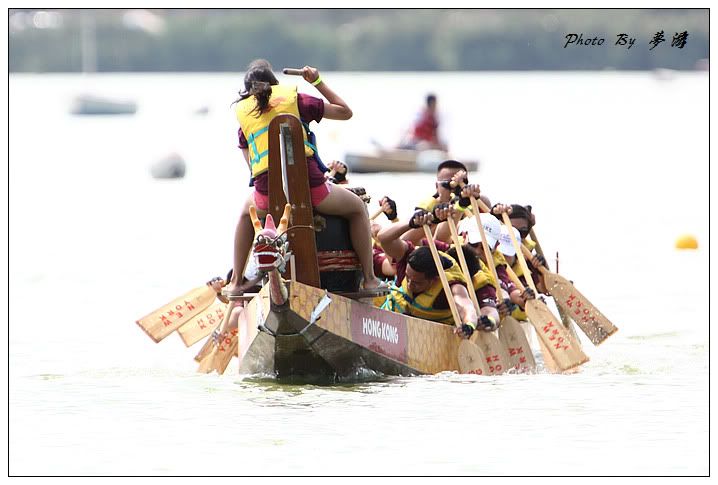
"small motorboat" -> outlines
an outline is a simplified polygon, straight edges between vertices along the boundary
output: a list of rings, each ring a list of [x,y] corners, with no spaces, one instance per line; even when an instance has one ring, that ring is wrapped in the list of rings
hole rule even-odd
[[[351,171],[358,173],[401,172],[425,172],[434,173],[441,162],[455,158],[444,150],[434,150],[387,149],[377,148],[373,151],[365,153],[346,153],[344,161]],[[457,160],[464,164],[469,172],[477,171],[479,167],[479,162],[475,160]]]
[[[76,115],[126,115],[135,114],[138,105],[134,102],[129,100],[115,100],[94,95],[83,94],[75,97],[72,102],[70,109],[71,114]]]

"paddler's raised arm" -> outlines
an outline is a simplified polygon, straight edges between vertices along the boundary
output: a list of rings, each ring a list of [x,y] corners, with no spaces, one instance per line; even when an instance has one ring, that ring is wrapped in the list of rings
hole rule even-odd
[[[377,240],[384,250],[385,254],[393,258],[398,261],[405,255],[409,244],[400,237],[411,228],[420,228],[425,224],[430,224],[434,219],[432,214],[422,210],[419,210],[414,213],[409,221],[392,224],[382,229],[377,235]]]
[[[302,69],[302,76],[306,81],[315,86],[318,91],[323,95],[327,102],[324,107],[324,118],[338,120],[348,120],[353,116],[353,112],[346,102],[331,89],[321,77],[318,69],[305,65]]]

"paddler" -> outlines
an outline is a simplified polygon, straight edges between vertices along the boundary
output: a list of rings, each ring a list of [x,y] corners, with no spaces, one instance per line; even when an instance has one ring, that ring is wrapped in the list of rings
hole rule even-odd
[[[497,276],[502,289],[510,296],[499,302],[496,306],[501,318],[515,310],[522,312],[528,299],[535,298],[533,291],[530,287],[525,287],[523,294],[511,279],[507,271],[507,257],[513,261],[515,250],[505,226],[501,225],[496,218],[487,213],[481,213],[480,217],[487,242],[492,254]],[[476,254],[481,262],[482,269],[488,269],[485,254],[482,247],[481,233],[478,228],[475,217],[463,219],[458,227],[458,232],[466,237],[468,245]],[[519,232],[512,228],[518,241],[520,237]],[[526,319],[523,313],[519,313],[520,319]]]
[[[335,184],[344,185],[349,183],[347,177],[348,170],[348,166],[344,163],[340,161],[334,160],[327,164],[327,168],[329,169],[329,172],[325,173],[327,180]]]
[[[273,118],[281,114],[292,114],[300,118],[305,126],[304,141],[312,205],[325,214],[343,216],[349,220],[351,242],[362,266],[363,288],[375,288],[382,283],[373,273],[370,227],[364,203],[357,195],[341,186],[328,183],[324,174],[327,170],[319,160],[313,134],[308,129],[308,122],[326,119],[349,120],[353,114],[347,103],[327,85],[316,68],[308,66],[302,67],[302,77],[317,89],[326,100],[299,93],[295,86],[280,85],[268,61],[261,59],[251,62],[244,77],[244,87],[236,101],[236,113],[240,127],[238,132],[239,144],[252,177],[253,193],[244,204],[235,233],[234,262],[234,276],[223,292],[230,296],[242,295],[239,278],[254,240],[254,232],[248,209],[253,203],[261,216],[268,208],[268,127]]]
[[[371,227],[372,235],[372,239],[374,243],[373,248],[373,253],[374,273],[381,278],[388,280],[393,280],[396,275],[396,264],[392,258],[386,255],[378,241],[377,236],[382,227],[379,223],[372,223]],[[379,202],[382,212],[390,222],[398,222],[398,218],[396,202],[386,195]]]
[[[512,226],[520,233],[520,243],[531,251],[533,255],[531,259],[526,261],[533,280],[536,284],[538,291],[544,294],[548,294],[546,290],[542,275],[537,268],[541,266],[546,266],[546,260],[541,255],[535,254],[536,243],[529,238],[529,234],[532,228],[535,224],[535,216],[530,205],[525,206],[516,204],[507,205],[503,204],[497,204],[492,207],[491,212],[499,221],[503,222],[502,213],[507,212]],[[511,260],[512,268],[514,272],[519,278],[522,284],[527,287],[527,282],[522,269],[518,262],[518,258],[514,256]]]
[[[467,264],[472,285],[478,301],[480,313],[479,320],[479,327],[485,330],[490,331],[497,329],[500,318],[497,308],[497,293],[495,284],[488,268],[477,256],[473,248],[466,244],[460,247]],[[452,245],[446,252],[451,257],[458,261],[459,258],[456,247]],[[447,244],[440,241],[436,241],[437,248],[441,245]]]
[[[392,224],[382,229],[377,237],[386,254],[397,261],[397,271],[396,284],[391,286],[392,290],[383,302],[382,308],[425,319],[448,324],[454,323],[450,307],[435,265],[430,248],[423,246],[417,247],[410,241],[401,240],[402,234],[411,229],[435,222],[434,215],[419,209],[408,222]],[[463,338],[469,338],[477,327],[478,316],[469,297],[466,281],[458,263],[445,253],[440,252],[440,258],[455,301],[462,324],[454,331]],[[438,216],[446,216],[440,209]]]
[[[216,328],[212,333],[212,337],[217,341],[221,341],[223,337],[229,336],[230,332],[238,327],[238,321],[242,311],[244,310],[244,302],[238,302],[233,308],[229,319],[225,320],[224,325],[220,328]],[[206,283],[216,292],[217,298],[220,302],[227,304],[230,301],[222,294],[222,290],[232,278],[233,271],[231,268],[226,277],[214,277]],[[244,290],[246,291],[252,280],[257,277],[256,268],[256,264],[252,264],[253,258],[252,258],[245,273],[244,282]],[[252,288],[258,291],[262,288]]]
[[[451,202],[460,190],[459,185],[468,185],[465,192],[469,193],[480,194],[479,187],[477,184],[468,184],[468,180],[467,171],[465,165],[455,160],[445,160],[438,165],[437,170],[434,191],[434,195],[426,198],[416,205],[415,210],[423,210],[431,213],[437,205]],[[403,240],[412,241],[415,245],[419,245],[421,240],[424,236],[423,228],[408,230],[402,237]],[[457,205],[457,210],[464,210],[469,204],[468,199],[464,199],[466,204],[463,208]],[[441,240],[448,241],[446,235],[442,235]],[[434,233],[441,230],[434,227],[433,230]],[[445,233],[448,234],[448,228]]]

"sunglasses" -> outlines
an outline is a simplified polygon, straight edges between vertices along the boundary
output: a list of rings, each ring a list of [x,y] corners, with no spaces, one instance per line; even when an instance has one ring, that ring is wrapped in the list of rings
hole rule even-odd
[[[522,239],[525,239],[530,233],[530,228],[526,227],[527,228],[517,228]]]
[[[438,180],[436,181],[439,186],[446,189],[451,189],[451,180]]]

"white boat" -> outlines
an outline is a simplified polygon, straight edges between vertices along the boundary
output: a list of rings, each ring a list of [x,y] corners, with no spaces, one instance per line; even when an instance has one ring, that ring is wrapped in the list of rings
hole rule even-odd
[[[436,172],[437,166],[445,160],[454,159],[449,153],[439,150],[381,149],[377,148],[370,152],[364,153],[346,153],[344,161],[351,171],[357,173],[402,172]],[[475,160],[457,160],[464,164],[469,172],[477,171],[479,167],[479,162]]]
[[[137,104],[129,100],[115,100],[98,96],[85,94],[74,97],[70,110],[73,115],[106,115],[129,114],[134,114],[137,109]]]

